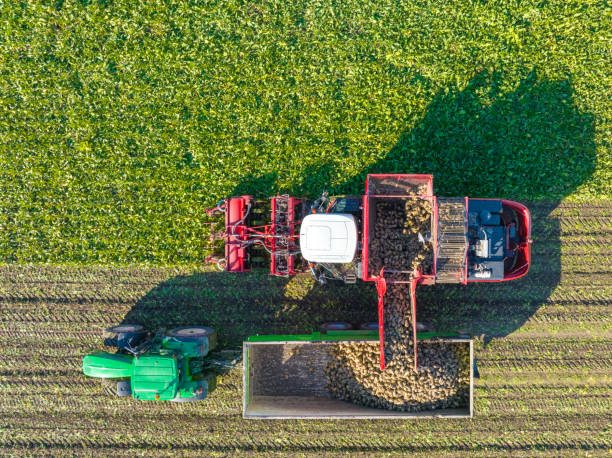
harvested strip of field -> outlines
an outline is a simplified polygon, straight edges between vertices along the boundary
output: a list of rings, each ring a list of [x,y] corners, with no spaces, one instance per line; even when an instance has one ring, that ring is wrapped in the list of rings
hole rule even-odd
[[[313,454],[329,451],[352,453],[423,453],[455,456],[462,453],[489,456],[496,453],[518,455],[605,454],[612,446],[608,432],[612,399],[609,351],[612,344],[612,322],[606,312],[612,302],[612,265],[595,255],[610,243],[591,234],[581,240],[593,249],[592,254],[570,250],[564,238],[540,237],[538,230],[580,217],[580,213],[611,212],[612,203],[605,201],[587,205],[531,203],[534,228],[533,267],[525,278],[506,284],[418,286],[417,295],[418,317],[439,329],[460,324],[480,337],[474,351],[481,378],[475,380],[473,421],[426,419],[418,421],[246,421],[241,418],[242,372],[238,369],[222,377],[209,399],[197,404],[147,403],[111,396],[105,385],[81,375],[81,356],[101,346],[102,329],[121,320],[140,320],[152,326],[190,324],[183,320],[216,325],[223,345],[238,348],[244,336],[257,333],[298,333],[315,329],[321,322],[342,319],[355,323],[376,320],[376,297],[369,285],[319,288],[308,276],[288,281],[255,274],[237,276],[183,269],[0,265],[0,291],[11,291],[0,302],[0,446],[5,453],[29,455],[55,453],[117,455],[185,454],[189,455],[242,453]],[[593,289],[589,271],[599,272]],[[189,436],[176,436],[176,430],[190,430]]]

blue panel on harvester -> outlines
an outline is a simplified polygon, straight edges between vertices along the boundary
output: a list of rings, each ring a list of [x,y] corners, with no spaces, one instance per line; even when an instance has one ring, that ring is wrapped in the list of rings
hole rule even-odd
[[[468,255],[468,280],[502,280],[504,276],[504,265],[505,229],[501,221],[502,205],[502,200],[468,199],[468,220],[470,248]]]
[[[494,258],[498,257],[503,259],[504,253],[504,231],[502,226],[485,226],[483,230],[485,231],[490,242],[490,257]]]
[[[470,198],[468,201],[468,211],[470,212],[479,213],[485,209],[491,213],[502,213],[502,204],[501,200],[475,199]]]

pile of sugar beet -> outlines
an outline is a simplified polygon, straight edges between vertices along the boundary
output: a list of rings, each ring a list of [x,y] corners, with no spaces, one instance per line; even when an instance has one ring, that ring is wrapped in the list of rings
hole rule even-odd
[[[369,271],[372,276],[377,276],[384,265],[386,278],[406,280],[415,269],[419,269],[424,274],[431,274],[433,267],[433,246],[427,239],[431,236],[431,203],[428,199],[416,198],[384,198],[378,197],[373,200],[375,219],[373,230],[369,235],[370,239],[368,246],[369,257],[368,264]]]
[[[418,370],[414,370],[414,353],[409,293],[409,284],[389,284],[385,296],[385,348],[386,369],[381,372],[378,342],[337,343],[329,347],[330,360],[325,369],[327,377],[327,388],[335,398],[370,407],[410,412],[448,408],[467,407],[469,398],[469,348],[465,345],[440,341],[421,342],[418,346]]]

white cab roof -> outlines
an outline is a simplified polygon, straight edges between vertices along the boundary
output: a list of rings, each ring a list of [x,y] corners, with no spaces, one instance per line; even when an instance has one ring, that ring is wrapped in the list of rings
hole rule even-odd
[[[354,216],[350,214],[330,213],[314,213],[306,216],[301,223],[300,234],[300,247],[302,255],[308,262],[337,263],[347,263],[353,260],[357,246],[357,228]]]

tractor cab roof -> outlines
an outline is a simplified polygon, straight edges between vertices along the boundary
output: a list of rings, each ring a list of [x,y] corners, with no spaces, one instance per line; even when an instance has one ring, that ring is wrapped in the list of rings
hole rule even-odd
[[[147,400],[167,400],[174,399],[177,393],[179,380],[178,362],[173,355],[144,355],[134,359],[132,367],[131,386],[134,399]]]

